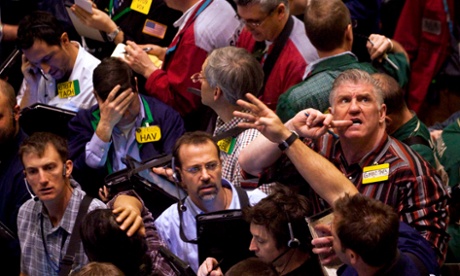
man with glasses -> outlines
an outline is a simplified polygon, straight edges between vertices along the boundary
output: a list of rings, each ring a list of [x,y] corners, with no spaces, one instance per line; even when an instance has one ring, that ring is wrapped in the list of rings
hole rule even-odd
[[[23,53],[22,69],[24,80],[17,98],[22,108],[38,102],[55,106],[76,112],[81,109],[87,109],[97,103],[92,93],[93,87],[91,79],[93,70],[101,62],[90,54],[77,42],[70,40],[68,34],[64,31],[62,26],[52,14],[45,12],[34,12],[23,19],[19,24],[17,42]]]
[[[278,97],[290,87],[302,81],[305,70],[308,64],[318,59],[318,54],[306,35],[304,25],[301,21],[289,14],[289,0],[235,0],[237,7],[237,15],[240,20],[245,26],[237,42],[237,46],[247,49],[250,52],[259,60],[263,67],[265,75],[263,92],[260,98],[267,105],[274,110],[278,101]]]
[[[195,215],[229,209],[240,209],[246,206],[241,206],[237,190],[230,182],[222,178],[222,163],[219,152],[219,148],[213,141],[210,135],[204,132],[197,131],[187,133],[177,140],[173,150],[173,155],[175,163],[174,173],[178,182],[186,190],[188,194],[181,209],[187,209],[180,214],[179,213],[178,203],[174,204],[164,211],[155,223],[162,239],[166,241],[170,250],[181,259],[190,265],[195,272],[197,271],[199,266],[198,259],[198,249],[197,245],[183,240],[180,234],[180,227],[182,227],[186,239],[195,239],[197,234]],[[267,195],[257,189],[247,193],[250,205],[254,205]]]
[[[247,99],[244,95],[249,92],[257,97],[260,93],[263,82],[263,72],[261,67],[257,60],[249,53],[244,49],[231,46],[227,46],[213,51],[203,64],[202,71],[193,75],[191,80],[201,82],[201,100],[203,104],[213,109],[218,115],[213,135],[216,136],[235,128],[241,119],[233,116],[233,110],[245,111],[235,103],[239,99]],[[240,167],[237,161],[240,151],[260,134],[256,129],[247,129],[234,136],[230,136],[218,142],[218,144],[222,152],[222,176],[237,186],[253,189],[254,185],[248,185],[250,182],[241,183],[242,178]],[[263,190],[265,193],[269,190]]]
[[[342,72],[349,69],[359,69],[371,73],[381,70],[395,78],[403,88],[407,82],[409,67],[407,56],[401,45],[395,41],[380,35],[373,34],[367,38],[367,45],[370,57],[374,63],[358,62],[357,58],[351,51],[354,38],[352,22],[349,10],[342,0],[310,0],[305,11],[304,21],[308,36],[311,42],[317,49],[320,59],[309,65],[306,70],[304,81],[291,88],[279,97],[276,113],[284,123],[300,111],[307,108],[313,108],[325,112],[329,106],[329,95],[334,79]]]

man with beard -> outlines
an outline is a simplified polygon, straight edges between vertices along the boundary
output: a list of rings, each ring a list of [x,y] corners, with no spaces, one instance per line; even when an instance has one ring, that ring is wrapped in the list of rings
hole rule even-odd
[[[21,21],[18,28],[18,44],[23,53],[21,69],[24,75],[24,80],[17,98],[22,108],[38,102],[74,111],[81,109],[87,109],[97,103],[92,93],[93,87],[91,79],[93,69],[101,62],[85,50],[78,42],[72,41],[54,16],[46,12],[34,12]]]
[[[173,150],[173,155],[175,163],[175,173],[177,180],[188,193],[183,205],[187,209],[181,214],[179,214],[178,203],[174,204],[164,211],[160,217],[155,221],[160,236],[166,241],[170,250],[181,259],[190,265],[195,272],[198,270],[198,248],[196,244],[185,242],[180,235],[180,228],[182,226],[186,239],[195,239],[197,233],[195,216],[199,214],[207,213],[229,209],[240,209],[246,206],[241,206],[237,190],[230,182],[222,178],[222,161],[219,155],[219,149],[208,133],[198,131],[187,133],[177,140]],[[267,195],[259,190],[254,190],[247,193],[250,205],[254,205]]]
[[[15,233],[17,232],[16,220],[19,207],[27,200],[27,192],[23,180],[23,168],[18,155],[19,146],[26,136],[19,126],[19,107],[16,102],[14,89],[10,84],[0,79],[0,221],[7,227]],[[16,275],[19,275],[19,266],[20,250],[18,242],[8,242],[2,238],[0,234],[0,265],[4,271],[8,271]]]

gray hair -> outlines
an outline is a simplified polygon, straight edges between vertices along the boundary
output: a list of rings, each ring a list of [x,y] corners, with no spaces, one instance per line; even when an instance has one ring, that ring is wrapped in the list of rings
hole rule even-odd
[[[264,82],[264,74],[260,63],[249,53],[244,49],[231,46],[216,49],[210,54],[207,60],[207,64],[204,70],[204,75],[211,88],[219,87],[223,92],[224,96],[229,103],[236,105],[236,101],[239,99],[245,99],[244,95],[247,93],[251,93],[257,97],[260,93]]]
[[[362,70],[356,69],[351,69],[343,72],[336,78],[333,84],[329,97],[329,103],[332,108],[333,106],[333,101],[340,86],[346,83],[361,84],[370,84],[373,88],[373,92],[376,97],[376,100],[379,106],[379,110],[384,101],[383,97],[383,93],[380,87],[375,79],[368,73]]]
[[[278,5],[282,3],[286,6],[287,10],[289,10],[289,1],[287,0],[234,0],[237,6],[247,6],[249,5],[260,4],[262,11],[267,12],[267,13],[274,10]]]

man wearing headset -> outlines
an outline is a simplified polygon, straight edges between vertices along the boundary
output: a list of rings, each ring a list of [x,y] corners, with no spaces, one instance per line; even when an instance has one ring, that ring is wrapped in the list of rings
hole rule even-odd
[[[250,230],[253,237],[249,246],[249,249],[254,252],[257,257],[266,263],[272,264],[280,275],[287,275],[291,276],[300,275],[322,275],[322,273],[317,256],[312,253],[311,239],[305,219],[309,214],[311,209],[306,198],[299,194],[295,193],[285,186],[280,185],[276,185],[273,189],[272,193],[251,208],[245,209],[245,218],[250,224]],[[213,266],[218,262],[214,258],[209,258],[199,267],[198,276],[205,275],[222,275],[217,271],[212,271]]]
[[[198,270],[198,246],[190,241],[196,238],[197,233],[195,215],[230,209],[240,209],[246,206],[242,206],[236,189],[230,182],[222,178],[222,161],[219,154],[219,149],[208,133],[196,131],[184,134],[176,143],[173,149],[173,155],[175,163],[174,174],[177,182],[187,191],[188,195],[183,203],[174,204],[164,211],[158,218],[155,223],[162,239],[166,241],[171,252],[190,265],[195,272]],[[258,190],[247,192],[249,205],[254,205],[267,195]]]
[[[21,247],[21,275],[58,275],[63,268],[63,263],[64,256],[69,254],[73,259],[73,263],[69,269],[76,270],[86,264],[88,261],[78,236],[75,245],[75,252],[71,255],[67,249],[75,232],[74,225],[78,218],[80,206],[85,200],[85,193],[71,177],[73,166],[72,161],[68,159],[68,152],[66,143],[64,139],[51,133],[35,133],[24,141],[19,150],[19,155],[24,166],[25,184],[32,198],[27,201],[21,206],[18,216],[18,235]],[[131,200],[134,197],[119,196],[114,203],[114,213],[118,213],[120,228],[127,231],[128,237],[138,230],[143,231],[141,212],[138,206],[139,202]],[[105,204],[98,200],[89,198],[89,204],[86,213],[96,209],[107,208]],[[30,192],[29,185],[34,193]]]

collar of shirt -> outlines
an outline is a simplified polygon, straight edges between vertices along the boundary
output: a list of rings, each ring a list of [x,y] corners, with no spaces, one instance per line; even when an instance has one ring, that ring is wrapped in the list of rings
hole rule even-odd
[[[374,163],[379,161],[383,157],[382,155],[385,151],[382,149],[389,146],[389,141],[390,137],[385,133],[381,139],[376,147],[365,155],[357,164],[361,169],[367,166],[373,165]],[[355,164],[347,164],[344,158],[342,159],[343,153],[341,147],[341,143],[340,142],[333,144],[333,164],[342,164],[346,168],[352,167]]]
[[[39,205],[37,209],[38,213],[38,223],[42,216],[44,219],[44,224],[43,222],[44,228],[43,230],[46,236],[56,231],[61,228],[67,232],[67,234],[71,234],[73,229],[74,223],[76,219],[81,201],[85,193],[78,188],[74,188],[72,194],[71,198],[66,208],[64,215],[59,223],[59,225],[53,228],[49,218],[49,217],[41,201],[35,202]]]
[[[173,23],[173,25],[175,28],[179,28],[178,29],[177,35],[179,33],[188,21],[196,7],[201,3],[201,1],[197,1],[197,3],[196,3],[185,12],[183,14],[177,21]]]
[[[310,73],[314,70],[316,65],[319,63],[329,59],[345,55],[351,55],[355,57],[357,59],[356,55],[354,54],[350,51],[347,51],[334,55],[321,58],[318,59],[308,64],[305,70],[305,72],[303,76],[303,80],[305,80]]]
[[[230,121],[226,123],[222,120],[220,116],[217,118],[215,130],[213,135],[215,136],[224,132],[230,129],[237,127],[237,124],[242,121],[244,120],[244,119],[236,117],[233,117]],[[240,112],[249,113],[249,111],[247,110],[243,110]]]

